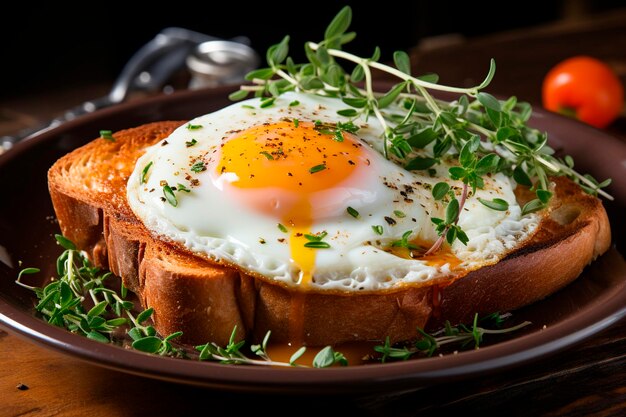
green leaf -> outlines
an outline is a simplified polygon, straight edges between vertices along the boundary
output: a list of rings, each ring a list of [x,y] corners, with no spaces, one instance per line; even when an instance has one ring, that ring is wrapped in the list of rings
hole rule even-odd
[[[476,158],[472,149],[472,141],[467,141],[460,151],[459,161],[463,167],[467,168],[471,166],[474,162]]]
[[[324,368],[332,366],[335,362],[335,353],[330,345],[326,347],[319,351],[314,358],[312,363],[313,367],[318,368]]]
[[[378,104],[378,108],[382,109],[383,108],[387,107],[393,103],[400,94],[406,87],[406,82],[401,83],[397,84],[388,91],[385,95],[381,97],[377,100]]]
[[[110,341],[109,339],[100,333],[96,331],[91,331],[86,334],[87,339],[88,338],[102,343],[109,343]]]
[[[129,320],[125,318],[121,317],[119,317],[117,318],[111,319],[106,321],[106,324],[109,326],[117,327],[122,326],[128,324]]]
[[[356,110],[352,108],[350,108],[346,109],[338,110],[337,113],[338,114],[345,117],[354,117],[358,115],[358,113]]]
[[[434,73],[427,73],[416,77],[416,78],[422,81],[434,84],[438,83],[439,79],[439,78],[438,74]]]
[[[152,308],[148,308],[140,313],[137,317],[136,319],[137,323],[142,323],[149,319],[152,315],[154,313],[154,309]]]
[[[376,46],[373,53],[371,58],[369,59],[372,61],[377,61],[379,60],[381,55],[381,51],[379,47],[377,46]]]
[[[409,55],[403,51],[395,51],[393,57],[396,68],[402,72],[409,75],[411,74],[411,67]]]
[[[101,301],[92,308],[91,308],[87,314],[89,318],[90,317],[100,316],[105,310],[108,305],[108,301]]]
[[[232,101],[239,101],[246,98],[248,96],[249,92],[245,90],[240,89],[233,92],[229,94],[228,98]]]
[[[71,250],[76,250],[76,247],[74,243],[62,235],[60,234],[55,234],[55,238],[59,245],[61,245],[64,249]]]
[[[449,224],[453,224],[456,220],[458,216],[459,212],[459,202],[456,198],[452,200],[451,200],[446,209],[446,223]]]
[[[528,186],[528,187],[532,186],[532,182],[530,178],[526,173],[520,164],[514,169],[513,173],[513,177],[516,182],[521,185]]]
[[[69,285],[66,281],[60,281],[59,290],[60,288],[60,293],[59,304],[61,304],[61,306],[65,306],[71,302],[71,301],[74,297],[74,295]]]
[[[448,171],[449,171],[449,177],[455,180],[458,180],[467,176],[467,172],[464,168],[460,167],[450,167]]]
[[[303,346],[297,350],[297,351],[293,353],[289,360],[289,364],[294,365],[297,360],[306,352],[306,347],[304,346]]]
[[[436,200],[440,200],[444,198],[450,189],[450,185],[445,182],[439,182],[433,187],[432,192],[433,198]]]
[[[148,336],[134,341],[132,344],[132,348],[143,352],[151,353],[155,353],[161,348],[162,344],[162,340],[155,336]]]
[[[178,331],[173,333],[172,333],[166,337],[164,339],[165,342],[168,342],[174,339],[181,337],[183,334],[183,332],[182,331]]]
[[[498,143],[503,141],[514,136],[518,135],[518,131],[516,129],[506,126],[498,129],[496,135],[496,140]]]
[[[309,77],[305,77],[301,80],[301,84],[303,88],[307,90],[311,90],[322,89],[324,86],[323,82],[317,77],[311,76],[307,76]]]
[[[433,158],[425,157],[415,157],[408,162],[405,166],[405,170],[424,170],[429,168],[433,166],[437,163],[437,159]]]
[[[457,229],[456,227],[452,227],[447,231],[446,236],[446,241],[450,244],[451,244],[456,240],[457,236]]]
[[[532,213],[540,210],[546,207],[545,206],[544,204],[541,200],[537,199],[534,199],[526,203],[522,209],[522,215],[524,215]]]
[[[273,64],[276,65],[281,64],[287,57],[289,49],[288,45],[290,38],[288,35],[282,39],[280,43],[276,45],[272,52],[271,57],[270,57]]]
[[[476,87],[478,90],[486,88],[491,82],[495,74],[496,70],[496,63],[493,57],[490,61],[490,67],[488,73],[486,77],[480,85]]]
[[[326,169],[326,165],[324,164],[320,164],[315,166],[314,166],[309,169],[309,172],[312,174],[322,171]]]
[[[144,336],[143,335],[141,331],[138,327],[134,327],[128,331],[128,335],[135,341],[140,339]]]
[[[362,108],[366,106],[367,104],[367,99],[365,98],[360,98],[346,97],[341,99],[346,104],[352,107],[358,108]]]
[[[330,244],[326,242],[320,241],[312,241],[304,243],[304,247],[308,248],[317,249],[326,249],[331,248]]]
[[[487,200],[480,198],[477,199],[484,205],[490,208],[491,209],[498,211],[504,211],[508,210],[509,206],[508,202],[504,200],[499,198],[495,198],[492,200]]]
[[[167,201],[174,207],[178,206],[178,201],[172,189],[169,185],[168,186],[167,184],[163,186],[163,193]]]
[[[329,40],[339,36],[343,35],[350,25],[352,18],[352,9],[348,6],[344,6],[339,12],[333,19],[327,28],[325,32],[324,39]]]
[[[351,81],[355,82],[359,82],[363,80],[364,76],[364,71],[362,66],[360,65],[356,65],[353,70],[350,77]]]
[[[428,127],[413,135],[406,140],[414,148],[421,149],[423,148],[432,142],[438,137],[438,133],[434,130],[432,128]]]
[[[481,92],[477,94],[477,99],[485,108],[493,110],[497,112],[501,112],[501,106],[499,101],[493,96],[487,93]]]
[[[553,194],[550,191],[542,189],[536,189],[536,194],[538,198],[543,204],[547,204],[551,198]]]
[[[500,157],[494,153],[490,153],[481,158],[476,165],[474,171],[477,175],[481,176],[491,172],[495,171],[500,161]]]
[[[358,211],[351,207],[347,207],[347,211],[352,217],[357,218],[359,217],[359,213]]]
[[[251,81],[255,79],[267,80],[271,78],[274,74],[274,69],[270,68],[261,68],[249,72],[245,77],[246,80]]]
[[[383,235],[384,231],[383,226],[379,225],[371,225],[372,229],[375,233],[379,235]]]

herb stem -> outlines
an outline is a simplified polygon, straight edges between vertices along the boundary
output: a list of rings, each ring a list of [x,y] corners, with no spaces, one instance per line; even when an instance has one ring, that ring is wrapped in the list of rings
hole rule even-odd
[[[365,71],[365,66],[377,69],[395,76],[406,81],[409,81],[416,85],[426,88],[442,91],[465,94],[475,97],[478,92],[478,87],[466,88],[453,87],[436,84],[424,81],[410,75],[402,72],[397,69],[375,61],[366,60],[345,51],[329,48],[327,51],[329,55],[340,58],[362,65]],[[320,46],[318,43],[308,42],[309,47],[313,50],[317,50]]]
[[[425,257],[432,254],[439,250],[446,238],[446,235],[450,228],[448,225],[442,232],[438,239],[435,242],[424,254]],[[468,184],[464,183],[458,212],[453,224],[457,224],[467,198],[468,194]]]

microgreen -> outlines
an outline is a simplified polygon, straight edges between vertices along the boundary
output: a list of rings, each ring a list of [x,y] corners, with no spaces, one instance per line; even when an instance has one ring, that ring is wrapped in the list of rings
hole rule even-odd
[[[193,125],[195,124],[188,123],[186,127],[189,130],[197,130],[202,128],[204,126],[199,124],[197,125]]]
[[[323,41],[305,43],[306,62],[296,64],[289,56],[289,37],[270,47],[267,53],[267,67],[252,71],[245,78],[253,83],[240,89],[261,98],[262,105],[289,91],[299,91],[333,98],[346,106],[337,112],[348,120],[335,125],[318,122],[315,129],[332,135],[335,140],[342,141],[344,132],[355,133],[357,120],[375,118],[382,129],[381,146],[383,155],[409,170],[425,171],[431,176],[436,176],[438,167],[445,161],[458,160],[446,173],[451,179],[462,183],[463,187],[435,186],[432,195],[444,205],[459,205],[453,210],[462,213],[467,198],[476,195],[476,190],[485,187],[485,175],[496,173],[512,176],[518,184],[532,187],[538,196],[522,210],[525,215],[547,206],[551,195],[547,194],[550,175],[565,175],[580,185],[586,192],[613,198],[602,189],[610,185],[610,179],[600,182],[587,175],[575,172],[572,157],[558,158],[547,144],[547,134],[527,125],[532,112],[531,106],[512,97],[502,101],[484,91],[495,75],[495,61],[491,59],[487,74],[482,82],[472,87],[456,87],[439,84],[437,74],[413,75],[408,54],[399,50],[393,53],[393,66],[378,62],[380,51],[377,47],[371,57],[359,57],[343,49],[356,35],[348,31],[352,16],[351,7],[345,6],[327,27]],[[429,252],[439,250],[444,241],[451,243],[457,240],[467,244],[467,236],[459,226],[457,216],[453,219],[432,219],[439,237]],[[397,79],[397,83],[384,93],[374,92],[372,70],[381,71]],[[436,98],[430,91],[454,93],[459,97],[451,101]],[[486,205],[493,210],[503,209],[504,205],[494,200]],[[355,68],[349,73],[340,65],[340,61],[348,61]]]
[[[409,249],[419,249],[419,247],[413,243],[409,242],[409,239],[412,233],[412,230],[408,230],[410,231],[407,231],[403,234],[401,239],[396,241],[393,241],[391,245],[394,247],[401,247]]]
[[[274,160],[274,158],[271,154],[266,151],[261,151],[260,154],[266,157],[267,160]]]
[[[57,277],[41,288],[22,283],[25,276],[41,272],[38,268],[24,268],[19,273],[15,283],[34,292],[38,300],[35,310],[49,323],[101,343],[123,343],[119,335],[125,332],[132,342],[131,348],[146,353],[183,358],[190,358],[186,349],[174,345],[175,341],[184,334],[179,331],[161,336],[152,325],[153,308],[138,310],[135,304],[127,299],[128,289],[121,283],[119,292],[112,289],[113,275],[91,264],[85,253],[77,249],[73,242],[61,235],[55,235],[56,241],[64,250],[57,260]],[[406,360],[420,353],[429,356],[446,344],[458,343],[463,347],[472,346],[478,348],[484,335],[508,333],[526,326],[530,322],[524,322],[516,326],[500,329],[503,322],[512,315],[495,313],[480,318],[476,315],[472,326],[460,325],[452,327],[447,321],[444,329],[429,334],[418,328],[421,338],[411,346],[393,346],[387,337],[384,344],[374,347],[382,362],[399,359]],[[240,364],[261,366],[302,367],[308,366],[297,362],[308,349],[303,346],[293,353],[288,362],[273,361],[267,351],[272,331],[267,332],[260,343],[249,345],[249,350],[255,357],[245,355],[246,341],[238,339],[239,332],[235,324],[225,347],[212,342],[194,347],[199,361],[215,361],[227,364]],[[310,365],[315,368],[324,368],[336,365],[345,366],[349,364],[345,356],[327,345],[318,351]],[[304,235],[308,240],[318,242],[327,236],[326,231],[312,235]],[[485,324],[491,324],[498,329],[487,329]],[[408,239],[410,232],[402,237]]]
[[[203,171],[206,170],[206,166],[204,162],[202,161],[198,161],[191,166],[191,171],[198,173]]]
[[[314,166],[309,169],[309,172],[312,174],[322,171],[326,169],[326,165],[324,164],[320,164]]]
[[[163,192],[164,196],[168,203],[174,207],[178,207],[178,202],[177,198],[174,193],[173,189],[167,184],[166,184],[161,188],[163,188]]]
[[[288,230],[283,224],[279,223],[278,222],[277,226],[280,231],[287,234]]]
[[[193,138],[192,139],[191,141],[186,141],[185,143],[186,147],[191,147],[195,145],[196,143],[197,145],[197,140]]]
[[[140,179],[140,184],[144,184],[146,181],[146,177],[148,172],[153,164],[153,161],[151,161],[143,168]]]
[[[359,212],[355,209],[349,206],[348,206],[346,210],[351,216],[355,218],[359,218]]]
[[[327,235],[327,231],[323,231],[316,234],[304,234],[305,239],[309,242],[304,243],[304,247],[316,249],[326,249],[331,247],[329,243],[322,241]]]
[[[116,139],[114,138],[111,130],[101,130],[99,131],[100,137],[101,137],[109,141],[114,142],[115,142]]]
[[[518,330],[531,324],[531,322],[525,321],[517,325],[508,328],[500,329],[502,322],[510,317],[510,314],[505,314],[493,313],[480,319],[477,313],[471,326],[460,324],[456,326],[452,326],[450,322],[446,321],[443,329],[430,334],[419,328],[417,330],[421,337],[410,345],[405,345],[395,346],[390,343],[389,337],[386,338],[384,344],[375,346],[374,350],[382,355],[381,362],[387,362],[391,360],[407,360],[417,354],[429,357],[444,346],[451,344],[458,344],[462,348],[473,347],[475,350],[479,348],[484,335],[510,333]],[[486,328],[484,324],[490,324],[497,329]]]
[[[384,231],[383,226],[379,225],[371,225],[372,229],[376,234],[381,235],[385,232]]]

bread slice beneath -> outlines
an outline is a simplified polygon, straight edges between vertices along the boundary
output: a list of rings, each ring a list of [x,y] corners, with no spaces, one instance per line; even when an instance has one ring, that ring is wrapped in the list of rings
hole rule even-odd
[[[377,340],[389,336],[392,342],[412,339],[417,336],[417,327],[436,326],[446,319],[455,322],[469,321],[474,315],[513,310],[544,298],[573,281],[590,262],[609,248],[611,238],[608,218],[601,202],[565,178],[554,178],[555,192],[548,215],[541,223],[538,233],[523,246],[493,266],[484,267],[451,283],[422,286],[404,286],[394,291],[358,293],[303,292],[274,283],[207,260],[152,235],[134,215],[126,200],[126,184],[138,158],[147,147],[168,136],[183,121],[168,121],[149,124],[115,133],[115,141],[99,138],[59,159],[48,172],[49,190],[62,233],[89,254],[94,263],[111,271],[122,278],[124,285],[137,294],[144,308],[153,307],[156,328],[162,335],[183,330],[182,341],[188,343],[227,343],[233,327],[237,325],[237,337],[258,340],[270,329],[273,341],[312,345],[326,345],[352,341]]]

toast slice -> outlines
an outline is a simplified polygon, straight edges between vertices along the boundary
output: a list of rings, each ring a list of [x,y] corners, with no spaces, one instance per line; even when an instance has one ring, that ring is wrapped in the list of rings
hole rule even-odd
[[[153,123],[115,133],[115,142],[99,138],[59,159],[48,172],[49,190],[62,233],[89,254],[94,263],[110,270],[121,278],[126,286],[137,294],[143,306],[154,308],[155,327],[162,335],[183,330],[182,342],[226,344],[235,324],[238,330],[237,338],[248,338],[257,341],[270,329],[273,341],[310,345],[326,345],[352,341],[377,340],[389,336],[392,342],[414,339],[417,335],[417,327],[437,326],[445,319],[455,322],[470,321],[474,314],[513,310],[546,297],[574,280],[586,265],[609,248],[611,238],[608,218],[600,200],[583,192],[577,185],[562,177],[554,178],[555,194],[547,215],[532,239],[497,264],[479,269],[454,282],[436,283],[425,286],[406,286],[392,291],[360,293],[302,292],[254,277],[195,255],[183,248],[153,236],[133,214],[126,200],[126,183],[138,158],[147,147],[166,137],[183,122],[168,121]]]

